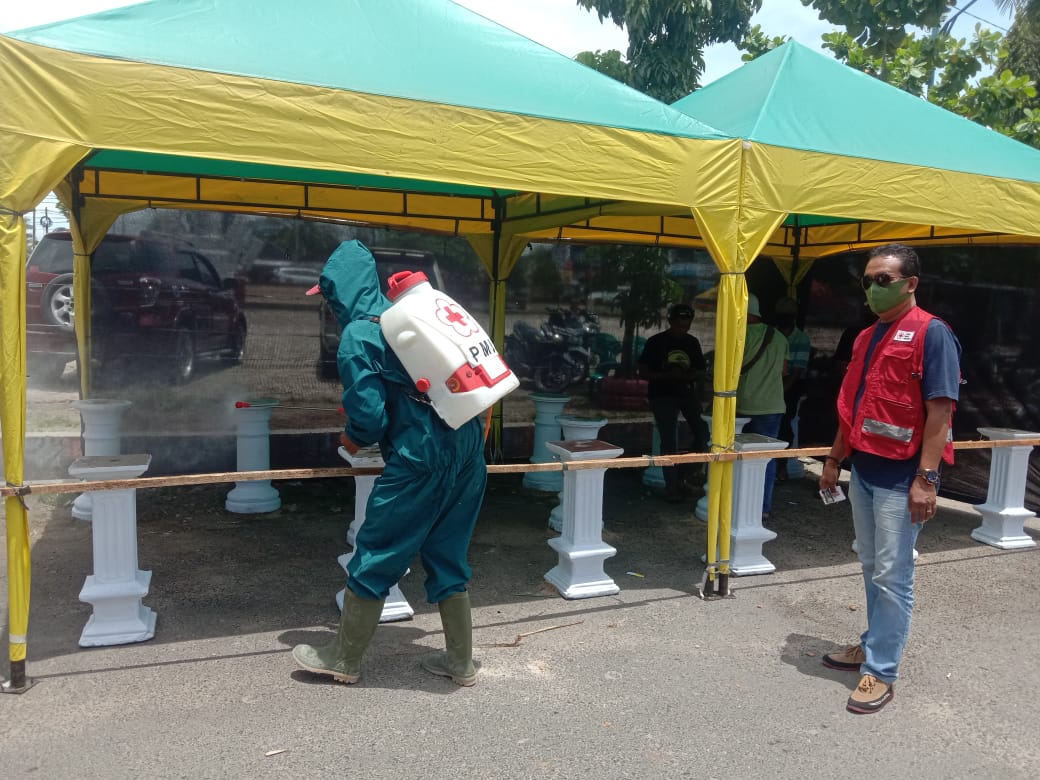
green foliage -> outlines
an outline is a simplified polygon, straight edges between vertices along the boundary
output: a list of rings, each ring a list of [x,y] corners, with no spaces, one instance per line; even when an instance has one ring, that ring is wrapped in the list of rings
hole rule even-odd
[[[561,277],[552,255],[552,249],[541,247],[533,250],[528,258],[522,261],[529,265],[529,282],[534,296],[544,300],[551,300],[555,298],[561,285]]]
[[[663,309],[681,298],[682,288],[667,276],[669,262],[665,251],[654,247],[610,245],[591,247],[586,251],[590,262],[598,263],[600,267],[615,269],[621,291],[616,299],[624,332],[622,343],[622,374],[631,375],[635,362],[633,352],[636,328],[655,328],[661,326]]]
[[[741,60],[748,63],[791,40],[786,36],[780,36],[770,37],[765,34],[760,25],[754,25],[748,32],[740,43],[740,47],[743,52]]]
[[[750,18],[761,6],[761,0],[576,0],[579,6],[596,12],[601,22],[607,18],[628,31],[627,75],[620,80],[662,101],[671,103],[695,90],[705,66],[703,55],[704,47],[715,43],[740,41],[747,32]],[[584,63],[618,79],[610,70],[602,70],[594,62],[614,70],[621,64],[619,52],[617,59],[604,55],[597,61],[593,58],[580,59]]]
[[[997,68],[1030,77],[1040,87],[1040,2],[1033,2],[1027,9],[1033,13],[1028,13],[1024,10],[1018,13],[1005,39],[1005,54],[1001,58]],[[1035,109],[1040,109],[1040,98],[1035,98],[1028,104]]]
[[[802,0],[803,5],[817,9],[821,18],[845,29],[854,42],[865,49],[868,54],[882,58],[883,64],[903,43],[907,35],[907,25],[922,28],[933,28],[938,26],[947,10],[956,5],[955,0]]]
[[[846,31],[823,35],[824,46],[847,64],[953,112],[1031,145],[1040,147],[1040,135],[1037,131],[1037,112],[1029,107],[1035,105],[1037,90],[1030,76],[1017,74],[997,66],[1007,57],[1006,41],[999,33],[976,25],[973,38],[969,41],[938,31],[924,36],[906,35],[900,46],[884,57],[874,53]],[[992,68],[998,68],[992,74],[980,77],[979,73]]]
[[[631,66],[622,58],[622,54],[617,50],[600,51],[594,52],[581,52],[574,58],[580,63],[599,72],[629,86],[634,86],[634,72]]]

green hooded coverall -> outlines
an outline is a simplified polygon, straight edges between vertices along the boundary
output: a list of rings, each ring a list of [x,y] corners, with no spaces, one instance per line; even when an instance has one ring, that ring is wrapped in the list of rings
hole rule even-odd
[[[454,594],[464,592],[472,573],[466,556],[487,483],[482,423],[475,418],[454,431],[444,422],[421,393],[383,337],[378,319],[391,303],[382,295],[373,254],[357,240],[342,243],[328,259],[318,284],[343,330],[337,360],[343,386],[342,407],[348,418],[344,434],[360,447],[378,443],[385,463],[383,474],[376,480],[366,510],[366,518],[355,539],[355,552],[348,566],[348,587],[362,599],[382,600],[405,573],[418,552],[426,573],[426,593],[429,603],[439,603]]]

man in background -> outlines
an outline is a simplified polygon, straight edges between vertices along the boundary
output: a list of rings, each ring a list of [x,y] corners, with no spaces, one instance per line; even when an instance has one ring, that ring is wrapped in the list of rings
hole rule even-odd
[[[648,381],[648,399],[659,435],[661,455],[678,453],[677,429],[679,413],[686,420],[692,442],[693,452],[707,452],[708,433],[706,424],[701,417],[700,392],[699,387],[704,378],[706,365],[699,340],[689,332],[694,316],[694,310],[687,304],[676,304],[670,308],[668,318],[669,328],[649,338],[638,360],[639,376]],[[690,482],[700,470],[686,469],[687,480],[676,467],[662,467],[666,488],[665,498],[669,501],[678,502],[691,495],[695,488]]]
[[[742,432],[756,433],[773,438],[778,437],[782,417],[785,410],[783,378],[788,351],[787,340],[776,329],[762,321],[759,302],[756,295],[749,293],[746,334],[741,372],[738,384],[736,411],[737,416],[751,418]],[[776,459],[770,459],[765,475],[762,514],[764,520],[770,516],[776,469]]]

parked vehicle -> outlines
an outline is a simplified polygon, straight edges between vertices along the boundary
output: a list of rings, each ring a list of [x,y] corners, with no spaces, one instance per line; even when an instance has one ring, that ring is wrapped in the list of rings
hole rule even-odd
[[[122,357],[154,362],[173,382],[186,382],[193,376],[199,358],[218,358],[231,363],[240,362],[244,352],[247,328],[236,279],[221,280],[212,263],[189,242],[164,236],[111,234],[105,237],[93,255],[91,274],[91,310],[92,360],[102,366]],[[52,377],[60,376],[68,362],[76,359],[72,241],[68,231],[48,233],[35,247],[26,268],[27,289],[26,310],[30,373]]]
[[[512,334],[506,336],[505,361],[519,377],[532,379],[537,389],[543,392],[558,393],[570,386],[586,379],[598,360],[598,355],[591,349],[600,328],[598,317],[584,310],[548,309],[549,319],[538,328],[522,321],[515,322]]]
[[[421,271],[425,274],[434,288],[444,290],[444,285],[440,269],[435,256],[428,251],[387,248],[371,248],[375,260],[378,274],[384,294],[387,290],[387,281],[391,275],[401,271]],[[317,368],[319,377],[326,379],[339,379],[336,357],[341,337],[341,329],[331,309],[320,295],[316,297],[321,298],[319,310],[319,352]],[[313,285],[320,273],[320,268],[312,276],[308,284]]]
[[[321,271],[321,266],[303,265],[287,265],[274,268],[269,281],[275,284],[298,285],[310,287],[314,284]]]

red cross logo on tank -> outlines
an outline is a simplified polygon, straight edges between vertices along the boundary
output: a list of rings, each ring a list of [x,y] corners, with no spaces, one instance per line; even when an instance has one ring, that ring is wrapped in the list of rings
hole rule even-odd
[[[468,314],[464,311],[453,301],[443,298],[436,298],[437,307],[436,312],[437,320],[444,325],[450,327],[463,338],[471,336],[479,332],[479,326],[469,320]]]

